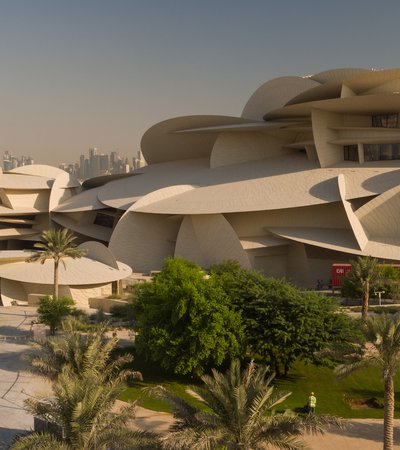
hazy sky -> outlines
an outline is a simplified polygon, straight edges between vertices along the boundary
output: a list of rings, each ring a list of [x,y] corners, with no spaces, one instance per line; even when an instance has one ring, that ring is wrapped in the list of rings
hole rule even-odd
[[[16,155],[31,155],[37,163],[74,162],[93,145],[105,152],[117,150],[131,158],[140,147],[141,136],[152,124],[179,115],[204,114],[240,115],[247,100],[257,87],[269,79],[283,75],[304,75],[338,67],[368,67],[381,68],[400,67],[400,1],[338,0],[334,1],[294,0],[142,0],[0,0],[0,158],[5,149]]]

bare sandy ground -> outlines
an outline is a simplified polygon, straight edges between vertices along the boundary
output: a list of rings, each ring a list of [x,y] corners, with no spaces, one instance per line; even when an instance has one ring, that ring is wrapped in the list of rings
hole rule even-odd
[[[315,450],[382,450],[383,446],[382,442],[383,434],[383,421],[375,419],[354,419],[348,421],[348,427],[345,429],[333,429],[321,436],[304,436],[303,440],[308,444],[310,449]],[[170,424],[173,423],[173,418],[170,414],[157,412],[138,407],[136,415],[135,424],[138,428],[162,434],[166,433]],[[400,419],[395,420],[395,448],[400,450]]]
[[[382,450],[383,446],[383,421],[378,419],[354,419],[348,421],[349,426],[343,430],[332,430],[322,436],[306,436],[304,440],[307,442],[312,450]],[[400,418],[395,421],[395,434],[394,438],[395,444],[394,448],[400,449]]]

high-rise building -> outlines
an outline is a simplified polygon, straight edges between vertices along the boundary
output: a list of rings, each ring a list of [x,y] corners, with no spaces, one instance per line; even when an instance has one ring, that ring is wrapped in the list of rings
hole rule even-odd
[[[103,175],[109,174],[109,155],[105,154],[101,154],[100,156],[99,154],[100,164],[100,174]]]
[[[79,172],[79,177],[80,179],[84,179],[85,177],[85,157],[82,153],[82,155],[80,155]]]

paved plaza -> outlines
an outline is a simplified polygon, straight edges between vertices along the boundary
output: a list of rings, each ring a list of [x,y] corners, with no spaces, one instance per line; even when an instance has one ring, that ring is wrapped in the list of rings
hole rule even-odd
[[[33,417],[23,410],[23,402],[29,396],[34,396],[38,393],[49,391],[49,385],[42,379],[34,376],[27,371],[27,365],[21,357],[30,350],[27,338],[32,327],[31,322],[36,318],[36,309],[31,307],[1,307],[0,312],[0,449],[7,449],[11,440],[18,434],[33,427]]]

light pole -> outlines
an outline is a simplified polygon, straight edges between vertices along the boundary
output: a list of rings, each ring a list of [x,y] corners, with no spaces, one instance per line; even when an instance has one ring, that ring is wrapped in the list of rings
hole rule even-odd
[[[374,291],[375,296],[378,295],[379,306],[381,306],[381,294],[385,293],[385,291]]]

